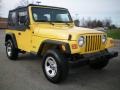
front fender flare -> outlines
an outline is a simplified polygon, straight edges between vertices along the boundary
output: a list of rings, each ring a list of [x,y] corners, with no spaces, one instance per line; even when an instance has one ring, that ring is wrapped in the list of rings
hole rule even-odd
[[[65,49],[65,53],[70,54],[71,54],[71,52],[69,44],[65,42],[52,40],[45,40],[40,46],[39,51],[37,52],[41,52],[45,44],[46,45],[50,45],[48,44],[53,45],[59,46],[60,45],[64,45],[66,50]]]

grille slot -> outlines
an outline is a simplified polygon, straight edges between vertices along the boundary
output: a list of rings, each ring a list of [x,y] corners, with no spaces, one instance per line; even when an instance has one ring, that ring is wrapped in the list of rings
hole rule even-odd
[[[86,42],[85,51],[87,52],[99,50],[101,49],[101,35],[90,35],[86,36]]]

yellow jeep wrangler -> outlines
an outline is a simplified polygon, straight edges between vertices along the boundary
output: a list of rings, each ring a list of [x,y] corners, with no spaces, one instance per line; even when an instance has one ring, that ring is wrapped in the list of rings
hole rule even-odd
[[[74,24],[70,14],[68,10],[65,8],[56,7],[39,5],[33,5],[31,4],[25,7],[19,7],[9,12],[8,23],[8,28],[6,31],[5,44],[7,57],[12,60],[16,60],[18,56],[19,53],[23,53],[27,52],[31,53],[35,53],[41,56],[43,56],[42,63],[42,68],[45,75],[48,80],[54,83],[57,83],[63,80],[67,77],[69,69],[69,66],[78,64],[77,65],[81,66],[83,64],[88,64],[91,68],[96,69],[101,69],[105,67],[108,63],[110,59],[117,56],[119,54],[116,52],[110,52],[109,53],[108,48],[114,46],[113,39],[111,38],[107,38],[107,37],[106,33],[92,29],[77,27]]]

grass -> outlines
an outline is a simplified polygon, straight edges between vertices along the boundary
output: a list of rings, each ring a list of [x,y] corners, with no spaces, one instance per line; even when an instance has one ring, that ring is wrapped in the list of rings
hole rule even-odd
[[[120,29],[111,29],[113,30],[108,30],[107,33],[108,36],[113,38],[114,39],[120,39]]]

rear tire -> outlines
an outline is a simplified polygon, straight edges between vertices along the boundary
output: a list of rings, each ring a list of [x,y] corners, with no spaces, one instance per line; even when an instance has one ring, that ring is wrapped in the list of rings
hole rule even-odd
[[[42,65],[43,70],[44,74],[49,81],[53,83],[58,83],[66,79],[68,75],[69,68],[68,67],[68,63],[66,59],[64,57],[58,50],[54,49],[50,50],[48,50],[44,56],[43,58]]]
[[[16,60],[18,57],[18,51],[15,47],[13,41],[10,39],[9,38],[6,42],[6,53],[8,58],[12,60]]]
[[[105,60],[100,60],[102,61],[98,60],[98,61],[94,63],[90,63],[89,66],[93,69],[100,70],[107,66],[109,62],[109,60],[107,59],[103,59]]]

